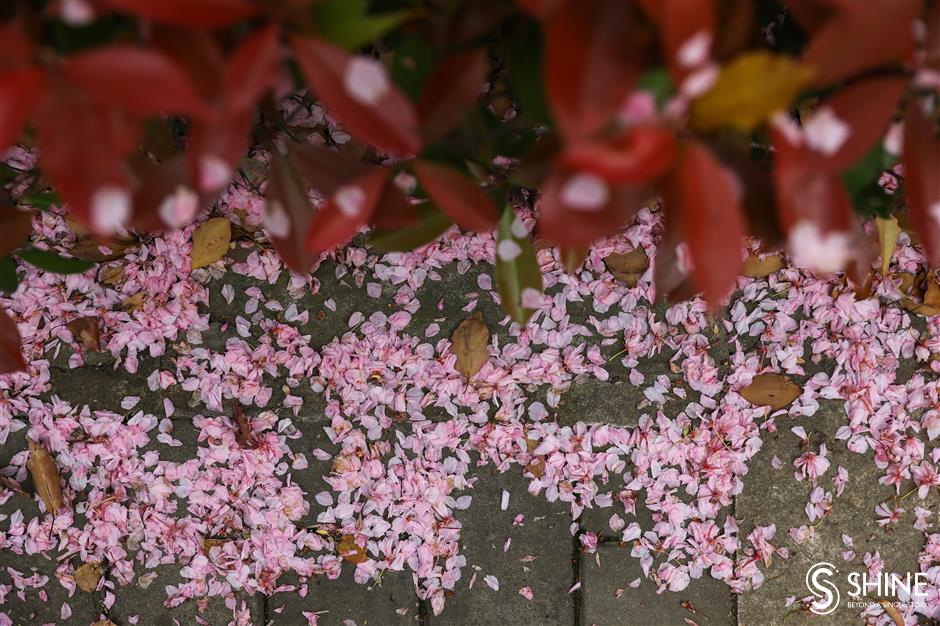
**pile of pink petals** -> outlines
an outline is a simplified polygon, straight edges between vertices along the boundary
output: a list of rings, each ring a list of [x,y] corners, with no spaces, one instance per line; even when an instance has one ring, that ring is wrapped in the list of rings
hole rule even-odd
[[[926,534],[921,566],[933,583],[923,614],[940,618],[940,539],[930,513],[916,504],[940,483],[933,440],[940,432],[940,402],[933,372],[940,347],[937,320],[918,321],[895,303],[902,296],[890,279],[877,279],[874,297],[858,302],[850,288],[833,297],[835,280],[787,267],[765,279],[743,279],[723,316],[711,317],[699,299],[655,310],[650,269],[633,289],[606,273],[603,257],[642,246],[652,259],[661,225],[659,212],[645,208],[628,231],[597,244],[579,273],[566,275],[553,249],[539,250],[547,291],[528,327],[493,318],[489,361],[468,385],[457,372],[448,334],[464,316],[499,298],[492,281],[493,235],[466,235],[455,229],[416,252],[380,255],[355,243],[320,259],[319,275],[365,293],[375,304],[342,320],[349,330],[322,346],[304,332],[338,307],[328,284],[287,272],[259,229],[229,257],[206,269],[190,270],[190,227],[147,238],[122,257],[123,283],[107,287],[94,271],[65,277],[21,265],[21,288],[1,304],[18,318],[30,371],[0,377],[0,444],[19,451],[0,474],[21,483],[27,476],[26,436],[50,450],[62,474],[66,507],[56,516],[2,486],[0,500],[12,514],[0,516],[0,551],[49,557],[46,576],[9,568],[10,584],[0,584],[0,624],[10,624],[2,608],[58,584],[75,592],[74,571],[81,562],[107,562],[104,603],[110,607],[118,590],[163,565],[175,565],[179,579],[166,590],[168,606],[207,596],[224,597],[237,624],[248,623],[248,610],[239,593],[306,593],[310,577],[336,578],[346,568],[361,585],[401,571],[438,614],[448,592],[466,588],[470,573],[460,547],[462,511],[473,506],[474,467],[485,464],[529,476],[529,491],[570,506],[572,527],[590,552],[599,538],[578,528],[583,510],[597,507],[611,518],[604,536],[628,542],[651,584],[661,591],[680,591],[705,575],[723,580],[737,593],[761,586],[771,557],[786,558],[785,535],[804,543],[846,487],[847,471],[830,463],[828,447],[810,442],[796,459],[774,459],[782,476],[813,483],[804,527],[761,526],[744,533],[728,510],[766,433],[781,429],[803,439],[821,400],[844,400],[847,419],[829,445],[871,455],[886,484],[897,490],[918,488],[898,520],[891,507],[858,513],[914,525]],[[86,315],[101,319],[102,349],[164,402],[156,415],[139,409],[139,397],[122,397],[120,414],[69,403],[50,384],[50,367],[82,368],[84,357],[66,322]],[[561,425],[554,417],[568,389],[593,378],[605,382],[616,367],[646,399],[613,425],[586,414],[574,425]],[[804,367],[819,362],[823,371],[809,377],[798,400],[776,413],[749,403],[738,392],[761,372],[780,372],[804,381]],[[250,229],[263,223],[264,200],[234,185],[222,199],[221,212]],[[36,217],[36,243],[67,251],[75,237],[59,213]],[[209,292],[230,306],[225,345],[207,346]],[[893,269],[917,272],[925,262],[902,233]],[[239,443],[231,407],[237,400],[250,417],[253,445]],[[441,279],[454,273],[480,273],[466,294],[440,290]],[[188,460],[178,460],[184,419],[190,417],[199,443]],[[353,537],[368,558],[356,565],[338,554],[338,537]],[[306,494],[294,479],[306,471],[325,474],[324,490]],[[877,554],[849,555],[873,572],[884,566]],[[732,349],[729,363],[716,363],[712,350],[720,340]],[[902,360],[920,364],[907,382],[895,377]],[[644,375],[644,362],[665,362],[668,375]],[[421,307],[435,307],[425,328],[411,325]],[[444,301],[460,304],[462,318],[444,318]],[[138,309],[122,306],[126,298],[144,293]],[[316,311],[304,307],[312,294],[324,302]],[[175,406],[168,396],[188,398],[187,407]],[[307,406],[320,394],[326,410]],[[530,229],[533,215],[518,209]]]

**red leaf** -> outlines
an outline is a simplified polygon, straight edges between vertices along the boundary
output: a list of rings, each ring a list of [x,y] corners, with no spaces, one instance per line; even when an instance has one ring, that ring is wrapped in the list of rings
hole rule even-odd
[[[432,201],[436,204],[462,228],[481,232],[492,229],[499,220],[499,211],[487,194],[475,183],[454,169],[427,161],[416,161],[413,167],[419,181]]]
[[[266,204],[264,225],[281,257],[290,268],[299,273],[309,272],[317,256],[308,252],[305,246],[305,238],[315,211],[307,195],[307,184],[296,170],[291,160],[276,152],[272,156],[271,168],[266,191]]]
[[[403,228],[414,224],[418,219],[417,209],[409,200],[401,189],[393,183],[385,186],[384,190],[375,211],[373,223],[376,229],[387,230],[393,230]]]
[[[154,29],[153,42],[155,47],[172,58],[186,73],[201,96],[208,102],[219,98],[223,90],[224,61],[222,51],[216,38],[211,31],[175,28],[171,27],[158,27]]]
[[[255,8],[244,0],[98,0],[98,3],[114,10],[129,13],[138,17],[170,25],[214,28],[227,26],[251,16],[255,13]]]
[[[847,233],[851,230],[853,213],[850,199],[838,175],[826,172],[817,167],[808,148],[792,144],[779,128],[771,127],[771,134],[775,150],[774,177],[776,183],[777,211],[781,227],[789,235],[793,227],[802,221],[814,224],[822,234],[833,232]]]
[[[417,130],[417,116],[411,102],[391,81],[383,67],[375,60],[351,55],[339,48],[316,38],[293,36],[291,40],[300,69],[318,97],[352,135],[381,149],[406,155],[416,154],[422,145]]]
[[[240,45],[226,66],[224,79],[225,105],[237,112],[252,108],[257,100],[272,84],[277,77],[280,60],[280,55],[277,29],[272,26],[267,26],[254,34]]]
[[[0,23],[0,70],[14,69],[33,63],[34,46],[19,20],[12,20],[6,23]]]
[[[673,177],[665,183],[674,190],[673,199],[679,206],[666,206],[667,220],[678,211],[681,215],[683,241],[688,245],[692,269],[692,279],[696,287],[702,291],[707,302],[713,307],[718,306],[732,289],[742,262],[741,251],[745,231],[738,186],[731,173],[702,145],[693,142],[683,151]]]
[[[934,265],[940,262],[940,173],[940,142],[936,137],[936,130],[932,121],[923,111],[920,100],[913,98],[907,105],[904,134],[904,172],[906,197],[912,221],[923,243],[926,255]]]
[[[480,48],[449,57],[440,62],[424,84],[417,105],[418,117],[420,121],[422,137],[426,143],[431,143],[445,134],[456,124],[464,110],[476,103],[487,77],[488,65],[487,51]]]
[[[550,108],[563,135],[573,140],[595,132],[610,121],[619,110],[637,78],[643,59],[638,57],[643,40],[636,27],[636,16],[631,5],[621,0],[579,0],[564,3],[545,24],[546,64],[546,87]]]
[[[715,11],[711,0],[665,0],[657,3],[655,20],[659,25],[663,50],[674,83],[681,87],[684,80],[689,74],[707,65],[711,57],[711,44],[715,37]],[[704,52],[701,57],[689,54],[694,51]]]
[[[677,153],[676,141],[673,133],[667,129],[651,127],[638,127],[627,130],[618,136],[605,141],[577,143],[571,146],[561,155],[560,160],[563,166],[570,169],[590,172],[610,182],[616,183],[649,181],[659,176],[672,165]]]
[[[20,338],[16,323],[5,309],[0,309],[0,373],[11,373],[24,370],[26,369],[26,363],[23,357]]]
[[[914,46],[915,20],[919,17],[923,4],[920,0],[897,0],[890,2],[873,2],[843,3],[829,16],[813,35],[804,55],[804,62],[815,70],[814,84],[820,86],[830,84],[862,71],[887,64],[905,61],[913,54]]]
[[[22,69],[0,72],[0,152],[17,140],[24,125],[36,107],[44,91],[45,81],[41,71],[33,68]]]
[[[516,0],[516,4],[524,11],[537,18],[542,19],[550,16],[566,0]]]
[[[666,221],[664,233],[657,245],[654,269],[654,277],[655,293],[657,298],[665,298],[672,302],[678,302],[694,296],[696,291],[689,279],[689,275],[681,269],[679,261],[678,247],[682,242],[683,226],[680,222],[681,216],[673,212]],[[677,203],[675,192],[664,187],[663,194],[665,204],[673,206]]]
[[[367,173],[373,168],[343,153],[322,146],[310,144],[292,144],[290,150],[292,162],[317,192],[324,196],[328,196],[341,186]]]
[[[378,168],[337,189],[315,214],[308,229],[306,241],[306,250],[319,253],[349,241],[371,218],[387,180],[388,170]]]
[[[103,234],[110,234],[108,226],[114,217],[130,218],[122,211],[129,208],[130,184],[125,158],[135,150],[139,141],[140,119],[128,117],[124,111],[93,100],[62,80],[51,83],[51,91],[37,111],[38,142],[41,168],[56,190],[69,204],[75,217],[92,225]],[[103,213],[94,215],[91,210],[96,198]]]
[[[204,203],[194,194],[188,173],[186,155],[181,153],[158,165],[148,160],[139,165],[136,172],[138,183],[133,195],[134,218],[131,224],[135,229],[146,232],[162,231],[170,227],[185,226],[194,216],[177,218],[177,203],[193,203],[196,212]]]
[[[192,126],[189,149],[191,176],[200,191],[218,191],[227,185],[249,147],[249,138],[254,111],[250,110],[238,112],[224,108],[215,110],[208,119],[195,121]]]
[[[164,113],[188,114],[203,116],[207,113],[207,106],[200,97],[184,71],[169,57],[159,52],[126,45],[114,45],[95,49],[68,57],[63,63],[64,70],[70,80],[109,102],[118,103],[135,113],[141,114]]]
[[[641,206],[652,197],[652,190],[646,186],[636,185],[608,185],[595,177],[566,170],[558,169],[543,184],[538,205],[538,235],[564,246],[587,246],[597,239],[614,233],[627,226]],[[594,195],[600,198],[595,206],[589,206],[579,202],[573,207],[571,203],[576,195],[571,189],[585,182],[598,186]]]
[[[848,126],[849,134],[844,144],[833,154],[825,154],[810,150],[805,151],[806,167],[830,173],[838,173],[855,163],[866,154],[874,144],[882,138],[896,110],[907,81],[900,78],[873,78],[842,89],[832,98],[824,103],[820,110],[830,109],[837,119]]]
[[[24,245],[32,230],[32,212],[23,211],[9,207],[2,207],[0,211],[0,257],[5,257]]]

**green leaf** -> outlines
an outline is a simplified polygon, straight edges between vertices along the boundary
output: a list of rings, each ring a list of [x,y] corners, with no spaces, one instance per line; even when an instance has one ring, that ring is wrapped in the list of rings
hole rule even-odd
[[[507,38],[505,48],[501,51],[507,66],[507,76],[511,90],[523,114],[533,121],[552,127],[552,119],[548,109],[544,90],[542,70],[542,53],[543,47],[539,31],[534,21],[526,21],[519,33]]]
[[[668,71],[664,68],[655,68],[647,71],[640,76],[637,82],[636,89],[648,91],[653,94],[657,108],[662,108],[665,103],[671,95],[675,92],[675,88]]]
[[[880,141],[869,152],[856,163],[842,173],[842,181],[851,198],[853,206],[857,214],[865,218],[870,218],[874,216],[885,218],[891,214],[894,198],[891,194],[887,194],[878,183],[881,173],[891,167],[895,163],[895,158],[885,150]]]
[[[0,184],[6,184],[13,181],[17,176],[21,172],[16,169],[5,163],[0,163]]]
[[[428,205],[422,205],[418,210],[419,219],[415,223],[403,228],[391,230],[376,230],[369,236],[369,243],[377,249],[383,252],[398,252],[412,250],[432,242],[453,225],[453,221],[435,207]]]
[[[542,276],[537,262],[536,251],[528,235],[517,237],[513,232],[513,224],[518,219],[514,210],[507,208],[503,213],[500,221],[497,240],[496,267],[496,279],[503,307],[518,324],[525,325],[535,310],[522,305],[523,294],[529,289],[542,293]],[[502,244],[511,254],[515,246],[505,244],[504,242],[514,242],[520,251],[514,256],[500,253]]]
[[[894,157],[884,149],[882,142],[878,142],[868,153],[852,166],[843,172],[842,178],[846,188],[852,196],[863,191],[872,182],[876,183],[882,172],[892,166]]]
[[[12,257],[8,256],[0,259],[0,291],[9,295],[16,291],[19,283],[18,277],[16,271],[16,265],[15,261]]]
[[[390,70],[390,74],[393,81],[413,101],[417,101],[424,83],[433,70],[434,64],[434,52],[430,45],[422,38],[415,36],[406,36],[393,46],[395,52]]]
[[[61,199],[56,192],[51,191],[27,195],[20,200],[22,204],[36,208],[43,211],[47,211],[52,206],[58,206],[62,204]]]
[[[54,252],[32,248],[28,248],[18,252],[17,255],[20,259],[38,268],[60,274],[71,274],[82,273],[92,268],[96,265],[91,262],[79,259],[63,257]]]
[[[402,11],[372,15],[368,14],[369,4],[367,0],[327,0],[314,5],[314,16],[317,32],[321,37],[334,44],[350,50],[357,48],[388,32],[408,18],[408,11]]]

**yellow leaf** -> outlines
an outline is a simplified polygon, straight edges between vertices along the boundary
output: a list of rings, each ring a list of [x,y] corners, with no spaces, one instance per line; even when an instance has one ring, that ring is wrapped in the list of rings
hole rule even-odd
[[[787,107],[803,86],[808,83],[813,71],[784,55],[775,55],[765,51],[759,51],[741,55],[724,67],[710,90],[691,103],[691,119],[694,126],[701,130],[713,130],[723,126],[730,126],[746,131],[752,130],[773,114]]]
[[[231,240],[231,223],[225,217],[215,217],[202,224],[193,232],[191,256],[192,262],[192,270],[207,266],[222,258],[227,253]]]
[[[778,271],[784,267],[782,256],[778,253],[766,255],[762,260],[758,255],[751,253],[746,259],[742,268],[742,275],[746,277],[755,278],[764,278]]]
[[[802,394],[802,389],[787,376],[776,373],[765,373],[754,377],[748,386],[740,390],[740,395],[753,404],[763,406],[768,406],[775,411],[785,407]]]
[[[642,247],[638,247],[628,253],[624,254],[611,254],[604,258],[604,261],[608,271],[617,279],[626,285],[631,288],[636,286],[641,276],[649,266],[649,260],[645,251]]]
[[[451,338],[453,350],[457,357],[456,366],[457,371],[468,381],[480,370],[489,358],[488,346],[490,337],[490,332],[482,319],[482,314],[478,311],[475,316],[460,323],[454,331]]]
[[[882,262],[881,269],[882,276],[886,276],[889,269],[891,260],[897,244],[897,238],[901,230],[897,219],[893,216],[887,219],[876,217],[876,225],[878,231]]]
[[[76,568],[74,578],[77,585],[82,591],[89,593],[94,592],[97,588],[102,575],[102,569],[99,563],[87,562]]]
[[[51,455],[37,442],[29,440],[29,457],[27,461],[27,467],[31,476],[37,492],[45,505],[46,509],[54,515],[58,514],[63,502],[59,471]]]

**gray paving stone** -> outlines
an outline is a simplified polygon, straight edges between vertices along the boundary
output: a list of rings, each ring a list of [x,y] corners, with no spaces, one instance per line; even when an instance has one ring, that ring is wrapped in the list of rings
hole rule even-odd
[[[630,555],[630,546],[612,542],[600,544],[596,553],[582,555],[580,571],[582,582],[583,605],[580,623],[589,626],[645,626],[654,624],[658,626],[685,626],[685,617],[710,626],[734,625],[734,599],[729,586],[704,574],[700,579],[692,580],[687,588],[680,592],[667,591],[657,595],[655,584],[644,577],[639,560]],[[630,583],[638,578],[642,580],[638,588],[631,588]],[[695,608],[696,614],[682,604]]]
[[[643,404],[648,404],[641,388],[637,387],[626,381],[609,382],[592,378],[580,383],[575,383],[563,394],[557,410],[557,419],[562,424],[571,425],[579,421],[591,423],[607,423],[634,427],[642,414],[656,411],[654,406],[639,408]]]
[[[204,624],[223,626],[232,621],[233,611],[225,605],[224,598],[217,596],[209,598],[196,598],[188,600],[176,607],[171,608],[165,607],[166,585],[180,585],[179,566],[167,565],[148,571],[139,566],[136,571],[137,577],[131,585],[115,590],[116,601],[107,616],[119,626],[129,624],[132,616],[138,616],[138,626],[184,626],[197,624],[200,619]],[[250,596],[243,592],[235,592],[236,608],[246,607],[250,612],[253,624],[260,626],[264,619],[264,601],[261,595]]]
[[[49,395],[55,395],[77,407],[87,405],[93,410],[107,410],[119,413],[129,413],[121,408],[120,403],[125,396],[134,395],[142,398],[132,412],[140,410],[162,417],[164,413],[163,404],[163,394],[151,392],[145,379],[155,370],[161,368],[161,359],[141,356],[137,374],[131,374],[121,367],[115,370],[111,363],[97,366],[86,366],[74,369],[50,368],[50,380]]]
[[[871,454],[859,455],[846,450],[844,442],[832,439],[834,432],[846,419],[842,401],[824,401],[815,417],[777,420],[778,433],[764,435],[764,447],[750,462],[743,492],[736,499],[735,506],[743,537],[755,526],[775,523],[777,529],[772,544],[790,549],[791,557],[787,560],[776,558],[765,573],[767,579],[758,589],[742,594],[739,599],[739,625],[749,626],[810,624],[816,626],[860,623],[859,610],[846,608],[849,587],[844,577],[850,572],[866,571],[861,559],[864,553],[878,551],[885,564],[885,572],[918,572],[917,557],[923,544],[923,534],[912,527],[913,509],[917,505],[937,510],[940,499],[933,492],[926,501],[919,501],[915,493],[901,504],[907,511],[902,522],[888,533],[877,525],[874,509],[879,503],[892,500],[894,490],[877,482],[884,473],[875,467]],[[794,479],[792,462],[801,452],[798,438],[789,429],[803,424],[815,444],[823,437],[828,439],[831,467],[818,484],[832,491],[832,477],[840,464],[849,471],[849,481],[843,495],[834,499],[832,513],[815,527],[815,537],[799,545],[788,536],[788,528],[811,524],[804,510],[812,486]],[[841,590],[842,602],[837,610],[828,615],[816,615],[800,609],[800,603],[785,607],[787,597],[803,598],[811,595],[805,584],[806,572],[813,564],[824,561],[833,564],[841,571],[833,580]],[[854,539],[856,558],[849,563],[842,559],[844,533]],[[771,460],[774,454],[784,463],[779,470],[772,469]]]
[[[428,623],[434,626],[487,626],[509,624],[520,626],[571,625],[575,617],[575,597],[567,593],[573,582],[573,539],[569,530],[571,521],[568,505],[559,502],[549,503],[543,495],[533,496],[527,492],[528,482],[516,466],[500,475],[490,466],[475,471],[479,478],[473,490],[467,492],[474,497],[471,507],[455,515],[463,526],[461,535],[462,553],[467,557],[467,565],[440,615],[429,617]],[[492,590],[484,581],[486,575],[494,575],[499,580],[499,591]],[[500,507],[503,489],[510,493],[508,508],[503,512]],[[518,593],[525,586],[530,587],[534,596],[531,603]],[[525,515],[522,525],[513,527],[513,519],[520,513]],[[503,550],[507,538],[513,539],[507,553]],[[467,588],[474,573],[478,574],[472,589]]]
[[[307,581],[307,595],[303,597],[296,591],[289,591],[273,595],[267,599],[266,615],[270,626],[292,626],[308,623],[304,612],[318,614],[317,626],[345,626],[351,619],[357,626],[414,625],[420,623],[420,601],[415,592],[410,571],[386,573],[379,582],[361,586],[353,580],[353,565],[344,562],[342,575],[335,581],[320,577]],[[280,578],[277,584],[301,584],[294,576]]]
[[[50,623],[86,626],[97,620],[101,608],[99,594],[89,594],[76,590],[74,597],[69,598],[67,589],[60,584],[55,575],[55,570],[58,564],[53,553],[47,558],[41,555],[18,555],[4,550],[0,554],[0,586],[13,584],[13,569],[21,576],[28,577],[35,575],[48,577],[49,581],[40,589],[28,589],[22,598],[18,596],[15,588],[7,595],[5,604],[0,605],[0,614],[6,613],[15,626],[27,626]],[[66,620],[61,618],[62,603],[68,603],[72,616]],[[39,591],[45,591],[46,597],[42,598]],[[5,526],[5,522],[0,522],[0,527]]]

